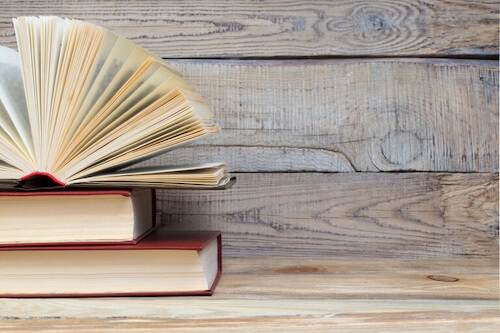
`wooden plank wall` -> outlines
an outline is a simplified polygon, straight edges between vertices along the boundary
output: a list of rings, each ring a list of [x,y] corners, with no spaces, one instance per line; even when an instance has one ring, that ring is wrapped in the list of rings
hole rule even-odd
[[[252,1],[237,0],[213,1],[140,1],[94,1],[90,0],[50,1],[50,0],[2,1],[0,45],[15,47],[15,38],[10,19],[20,15],[56,15],[87,20],[109,28],[164,57],[173,58],[293,57],[336,56],[434,56],[492,57],[498,55],[498,2],[489,0],[374,0],[299,1],[294,0]]]
[[[3,1],[0,13],[0,44],[15,47],[11,18],[16,16],[52,14],[88,20],[107,27],[170,60],[206,98],[222,127],[223,133],[146,162],[147,164],[226,160],[239,181],[233,189],[221,192],[159,191],[158,196],[158,216],[167,228],[218,228],[224,232],[224,251],[227,256],[270,255],[351,256],[400,258],[431,257],[498,257],[498,2],[485,0],[421,0],[278,1],[258,2],[236,1],[185,2],[163,1],[129,1],[124,5],[117,1],[25,1]]]

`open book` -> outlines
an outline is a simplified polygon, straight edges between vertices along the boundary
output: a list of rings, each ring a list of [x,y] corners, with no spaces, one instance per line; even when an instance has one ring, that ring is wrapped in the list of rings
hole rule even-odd
[[[203,100],[168,63],[131,42],[101,27],[86,22],[56,17],[20,17],[13,20],[19,52],[0,46],[0,188],[18,187],[39,188],[53,185],[64,186],[94,186],[204,187],[211,188],[224,187],[229,181],[226,165],[221,163],[133,169],[129,166],[219,130]]]

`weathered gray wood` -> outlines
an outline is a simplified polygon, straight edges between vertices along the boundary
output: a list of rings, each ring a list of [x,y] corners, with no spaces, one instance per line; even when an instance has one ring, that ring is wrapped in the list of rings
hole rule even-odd
[[[0,299],[0,330],[20,332],[47,331],[97,332],[232,331],[329,331],[400,332],[402,327],[408,332],[498,332],[498,76],[497,63],[454,60],[357,59],[353,60],[245,61],[175,61],[176,65],[206,98],[223,127],[223,134],[159,157],[144,164],[172,164],[196,161],[228,160],[231,171],[276,173],[239,174],[235,188],[227,191],[159,191],[158,218],[169,228],[222,229],[224,237],[224,275],[214,297],[205,298]],[[266,1],[89,1],[21,1],[3,1],[0,6],[0,44],[15,47],[11,18],[15,16],[53,14],[92,21],[125,36],[166,58],[187,58],[377,56],[457,56],[492,57],[498,54],[498,2],[486,0]],[[377,171],[381,170],[495,172],[484,174],[406,173],[363,173],[319,174],[323,172]],[[312,173],[279,173],[285,171],[306,171]]]
[[[488,174],[391,173],[360,173],[316,174],[312,173],[237,174],[238,181],[233,189],[224,191],[158,191],[158,207],[167,228],[178,229],[222,229],[225,256],[260,255],[291,255],[295,256],[346,255],[357,257],[498,257],[498,175]]]
[[[227,161],[234,172],[283,171],[390,171],[401,170],[467,172],[498,172],[498,77],[497,62],[452,60],[365,59],[361,60],[272,61],[177,61],[173,63],[206,98],[223,129],[222,134],[199,141],[197,147],[186,147],[157,158],[144,164],[170,164],[200,161]]]
[[[464,0],[380,0],[302,1],[288,0],[252,2],[246,1],[212,1],[208,2],[188,1],[127,1],[125,5],[122,1],[20,1],[2,1],[0,20],[0,45],[15,46],[15,40],[10,18],[22,15],[57,15],[91,21],[117,32],[164,57],[208,57],[317,56],[340,55],[344,56],[361,55],[417,55],[421,56],[432,55],[498,55],[498,2],[483,0],[468,1]]]

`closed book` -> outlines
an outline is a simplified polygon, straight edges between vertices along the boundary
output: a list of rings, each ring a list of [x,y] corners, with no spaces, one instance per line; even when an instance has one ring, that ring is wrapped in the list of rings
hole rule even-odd
[[[0,192],[0,247],[27,245],[73,244],[102,243],[135,243],[153,229],[155,224],[155,199],[154,190],[148,189],[102,189],[100,190],[72,190],[21,192],[14,191]]]
[[[0,297],[79,297],[124,296],[182,295],[211,295],[220,277],[222,269],[221,234],[217,231],[175,231],[156,229],[137,244],[105,245],[30,247],[5,247],[0,249]]]

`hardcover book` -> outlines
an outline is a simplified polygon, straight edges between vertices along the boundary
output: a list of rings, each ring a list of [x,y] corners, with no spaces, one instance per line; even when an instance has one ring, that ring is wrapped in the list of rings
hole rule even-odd
[[[178,232],[166,231],[160,229],[151,233],[136,245],[106,245],[27,247],[8,247],[0,248],[0,297],[69,297],[178,295],[211,295],[218,282],[222,270],[221,243],[220,231],[182,231]]]
[[[85,190],[74,190],[30,191],[0,192],[0,247],[7,246],[17,246],[30,244],[47,245],[59,244],[106,243],[136,243],[155,227],[155,200],[154,189],[145,189]]]
[[[52,187],[96,186],[208,188],[222,188],[230,182],[226,165],[222,163],[195,165],[174,165],[166,167],[130,168],[133,164],[163,153],[209,134],[219,132],[219,126],[213,121],[213,115],[199,94],[194,91],[175,69],[165,61],[131,42],[101,27],[82,21],[49,16],[21,17],[13,20],[19,53],[6,47],[0,47],[0,188],[26,189]]]

